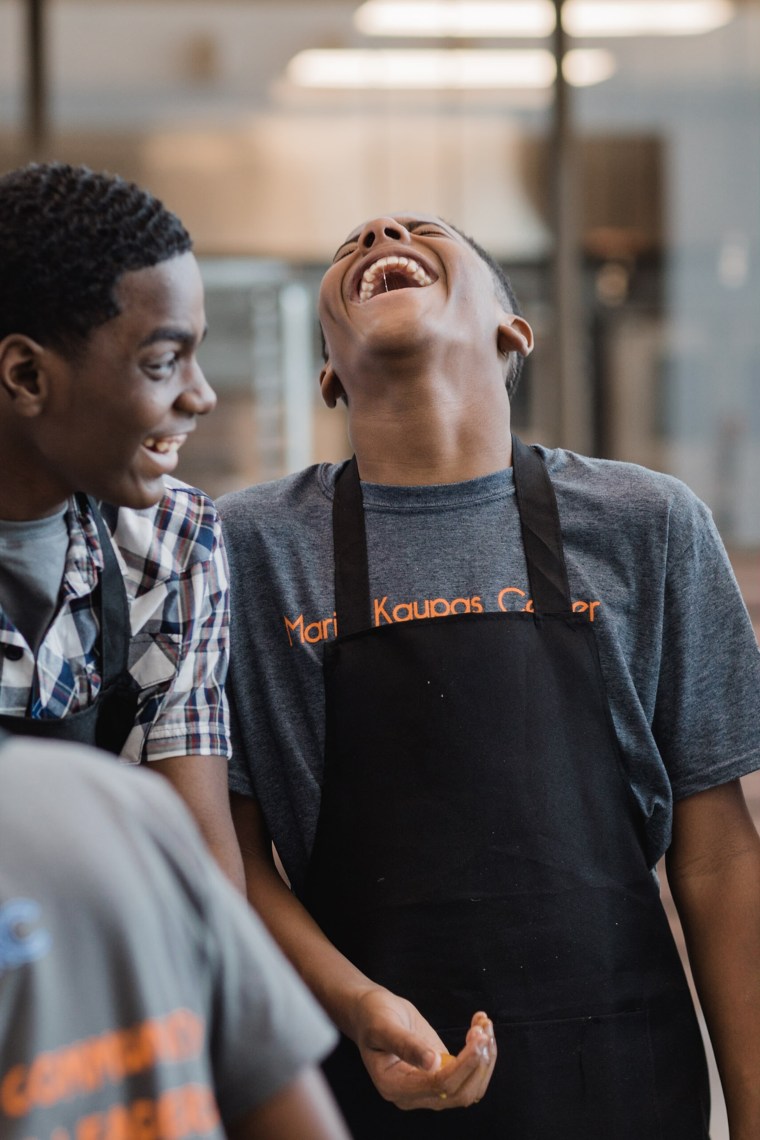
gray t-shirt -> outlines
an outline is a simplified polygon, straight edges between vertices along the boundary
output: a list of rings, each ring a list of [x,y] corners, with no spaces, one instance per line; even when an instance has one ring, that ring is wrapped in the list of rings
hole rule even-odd
[[[36,650],[45,633],[56,610],[69,541],[69,537],[65,519],[67,509],[63,508],[56,514],[39,519],[24,521],[0,520],[0,607],[8,614],[31,648]]]
[[[336,1033],[250,908],[216,869],[183,805],[161,776],[122,768],[117,761],[80,746],[18,737],[0,746],[0,1135],[5,1140],[67,1136],[200,1136],[224,1140],[223,1122],[234,1122],[282,1088],[307,1064],[321,1060],[336,1040]]]
[[[708,508],[679,480],[634,465],[586,458],[567,451],[542,449],[557,497],[574,608],[593,621],[613,720],[628,776],[655,854],[669,846],[673,801],[760,768],[760,656],[749,618]],[[323,644],[335,636],[331,509],[338,466],[319,465],[281,480],[224,496],[219,503],[231,569],[232,655],[228,689],[232,705],[233,747],[229,784],[234,792],[257,797],[294,889],[301,889],[318,815],[324,744]],[[521,610],[530,602],[511,468],[461,484],[398,488],[363,483],[374,624],[471,611]]]

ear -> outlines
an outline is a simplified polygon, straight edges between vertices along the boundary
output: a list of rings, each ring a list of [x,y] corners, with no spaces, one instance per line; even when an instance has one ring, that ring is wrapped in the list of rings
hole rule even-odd
[[[499,352],[505,355],[516,351],[525,358],[531,353],[534,343],[533,331],[527,321],[517,315],[504,313],[498,329],[497,340]]]
[[[338,400],[341,399],[346,402],[345,392],[337,375],[328,361],[320,372],[319,380],[322,397],[327,407],[332,408],[336,406]]]
[[[44,404],[48,389],[47,376],[44,364],[45,356],[45,349],[32,339],[20,334],[11,334],[0,341],[0,386],[11,399],[18,414],[29,417],[38,415]]]

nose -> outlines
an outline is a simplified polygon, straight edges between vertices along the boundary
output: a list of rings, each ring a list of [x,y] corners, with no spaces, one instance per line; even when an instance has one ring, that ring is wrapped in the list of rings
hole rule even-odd
[[[198,362],[194,360],[190,367],[191,378],[176,401],[176,406],[184,412],[195,416],[204,415],[213,410],[217,402],[217,397],[215,392],[208,382]]]
[[[374,243],[385,238],[396,241],[411,241],[411,236],[409,232],[402,224],[392,217],[380,217],[366,223],[361,232],[359,239],[360,248],[370,249]]]

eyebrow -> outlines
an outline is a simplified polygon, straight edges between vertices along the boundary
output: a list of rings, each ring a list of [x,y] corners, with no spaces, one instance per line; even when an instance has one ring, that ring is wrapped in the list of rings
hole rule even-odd
[[[181,344],[184,347],[190,347],[196,343],[196,336],[189,330],[171,326],[163,326],[155,329],[142,340],[138,347],[143,348],[164,341],[169,341]],[[197,343],[202,343],[206,338],[208,331],[208,325],[205,325],[200,339]]]

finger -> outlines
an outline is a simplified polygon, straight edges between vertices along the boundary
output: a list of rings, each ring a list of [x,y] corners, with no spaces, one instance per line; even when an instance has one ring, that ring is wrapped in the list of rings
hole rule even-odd
[[[474,1075],[473,1080],[467,1091],[467,1095],[471,1096],[471,1103],[478,1103],[487,1093],[488,1087],[494,1072],[497,1059],[497,1052],[495,1040],[491,1039],[489,1046],[489,1058],[487,1063],[479,1068]]]
[[[476,1014],[474,1018],[466,1039],[466,1043],[473,1041],[476,1049],[482,1052],[485,1060],[490,1061],[490,1067],[493,1068],[497,1053],[497,1048],[493,1024],[486,1014]]]
[[[479,1101],[485,1093],[494,1071],[497,1058],[497,1046],[492,1021],[484,1014],[477,1014],[473,1020],[473,1025],[468,1037],[468,1041],[474,1029],[481,1029],[484,1038],[474,1040],[475,1047],[484,1062],[475,1072],[471,1086],[467,1091],[471,1095],[473,1103]]]
[[[440,1056],[445,1047],[436,1034],[432,1042],[401,1026],[386,1023],[380,1031],[369,1034],[365,1047],[376,1053],[388,1054],[391,1061],[400,1060],[417,1069],[427,1072],[436,1072],[440,1065]]]
[[[446,1095],[441,1096],[439,1089],[435,1083],[436,1075],[411,1066],[397,1059],[389,1059],[387,1054],[382,1056],[388,1060],[387,1064],[378,1065],[371,1062],[367,1066],[370,1076],[381,1095],[401,1109],[437,1108],[445,1106]]]
[[[479,1099],[487,1086],[491,1070],[490,1051],[486,1056],[487,1035],[479,1028],[459,1055],[446,1063],[435,1072],[426,1072],[383,1054],[388,1064],[380,1066],[375,1063],[370,1066],[370,1075],[383,1096],[403,1109],[431,1108],[437,1111],[455,1107],[466,1107]]]
[[[464,1048],[457,1057],[437,1073],[436,1098],[445,1103],[434,1106],[440,1108],[468,1105],[480,1099],[486,1090],[492,1074],[496,1058],[496,1046],[491,1023],[488,1018],[474,1023],[468,1032]]]

